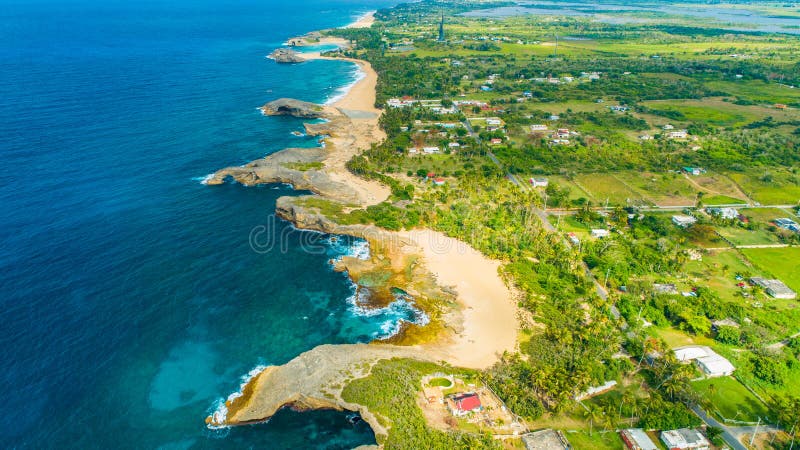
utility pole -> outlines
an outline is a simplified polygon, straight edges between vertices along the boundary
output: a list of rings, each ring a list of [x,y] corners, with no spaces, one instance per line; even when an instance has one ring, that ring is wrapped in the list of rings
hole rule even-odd
[[[757,424],[755,430],[752,435],[750,441],[749,445],[752,446],[760,425],[760,416],[759,416]]]
[[[559,35],[555,34],[555,44],[554,57],[557,57],[558,43],[558,36]]]

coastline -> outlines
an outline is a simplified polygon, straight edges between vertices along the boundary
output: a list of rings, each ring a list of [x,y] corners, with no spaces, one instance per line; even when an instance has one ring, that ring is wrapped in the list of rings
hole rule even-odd
[[[368,207],[387,200],[391,193],[388,187],[376,181],[360,178],[349,171],[345,165],[352,157],[387,137],[378,124],[382,111],[375,107],[377,74],[369,62],[360,59],[327,57],[317,53],[301,53],[304,60],[338,60],[355,64],[361,74],[338,97],[319,107],[319,117],[327,120],[321,124],[306,124],[307,134],[324,136],[323,147],[316,149],[287,149],[241,167],[226,168],[215,173],[208,184],[221,184],[229,177],[245,185],[280,182],[290,183],[297,189],[310,189],[315,196],[281,197],[276,206],[278,215],[298,228],[365,238],[375,250],[371,261],[344,261],[342,268],[357,282],[359,270],[365,272],[381,270],[398,273],[415,266],[414,278],[429,278],[442,295],[452,294],[458,307],[444,314],[432,340],[414,345],[395,345],[384,342],[320,346],[300,355],[285,365],[264,368],[222,405],[223,414],[209,416],[205,421],[211,428],[252,423],[269,419],[279,408],[288,407],[300,410],[322,408],[343,409],[359,412],[378,434],[386,434],[386,430],[363,406],[346,404],[341,398],[341,391],[349,378],[342,374],[366,366],[371,367],[379,359],[406,357],[431,361],[445,361],[455,366],[476,369],[486,369],[495,363],[504,352],[514,350],[519,329],[515,298],[498,273],[500,262],[491,260],[464,242],[425,228],[393,233],[370,225],[340,225],[317,208],[309,205],[309,198],[335,203],[347,209]],[[356,28],[372,26],[375,17],[371,12],[347,27]],[[322,164],[320,169],[296,170],[289,165],[309,162]],[[399,287],[417,293],[409,278]],[[341,42],[340,38],[331,38],[324,43]],[[348,355],[333,359],[329,355]],[[370,371],[359,370],[365,377]]]

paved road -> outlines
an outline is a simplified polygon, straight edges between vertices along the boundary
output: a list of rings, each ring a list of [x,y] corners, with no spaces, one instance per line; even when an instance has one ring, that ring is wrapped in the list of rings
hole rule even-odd
[[[772,433],[780,430],[776,427],[766,424],[762,424],[758,426],[740,426],[730,427],[723,424],[707,414],[698,406],[692,406],[691,408],[707,425],[716,427],[723,430],[722,436],[726,443],[736,450],[747,450],[745,446],[739,440],[746,435],[751,435],[757,431],[759,433]]]
[[[700,419],[709,426],[717,427],[723,430],[722,436],[726,443],[731,446],[732,449],[737,450],[748,450],[737,438],[731,431],[730,429],[705,413],[702,409],[697,406],[692,406],[691,408]]]

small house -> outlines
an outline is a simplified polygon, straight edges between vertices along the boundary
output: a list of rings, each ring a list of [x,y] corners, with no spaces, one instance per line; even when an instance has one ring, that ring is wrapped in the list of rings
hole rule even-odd
[[[531,132],[540,132],[547,131],[548,129],[547,125],[541,124],[532,124],[534,125],[530,125],[530,128]]]
[[[604,238],[610,236],[610,234],[609,230],[605,229],[591,229],[591,236],[594,238]]]
[[[704,174],[706,171],[705,169],[698,167],[688,167],[688,166],[682,168],[683,172],[690,175],[697,176]]]
[[[735,368],[727,359],[713,351],[710,347],[704,346],[684,346],[673,350],[677,360],[683,362],[687,362],[694,361],[708,379],[712,377],[729,376],[734,372]]]
[[[568,238],[573,245],[579,245],[580,243],[580,241],[576,234],[574,232],[570,232],[569,234],[568,232]]]
[[[671,131],[666,134],[667,138],[672,139],[684,139],[688,137],[688,133],[687,130],[674,130],[676,131]]]
[[[622,439],[626,446],[630,450],[658,450],[658,448],[643,429],[637,429],[629,429],[621,430],[620,433]]]
[[[501,138],[493,138],[490,140],[490,144],[493,145],[499,145],[503,142]]]
[[[760,277],[752,277],[749,282],[753,285],[762,287],[767,294],[774,298],[783,299],[795,299],[797,296],[796,292],[794,291],[779,280],[775,279],[767,279]]]
[[[686,228],[696,223],[697,219],[691,216],[685,215],[673,215],[672,218],[672,222],[677,226],[682,228]]]
[[[480,411],[482,408],[481,401],[476,393],[465,393],[463,394],[458,394],[452,398],[452,413],[457,416],[463,416],[475,411]]]
[[[780,228],[792,231],[800,231],[800,226],[793,220],[789,218],[780,218],[774,220],[775,225]]]
[[[667,124],[662,127],[662,129],[665,131],[674,130],[674,126],[670,124]]]
[[[498,118],[487,118],[486,120],[486,124],[492,126],[498,126],[502,125],[502,120]]]
[[[729,220],[732,219],[738,219],[739,215],[738,211],[733,208],[728,207],[724,208],[706,208],[706,211],[708,214],[716,216],[720,218]]]
[[[423,153],[428,154],[436,154],[440,152],[440,148],[435,146],[427,146],[422,148]]]
[[[540,187],[547,187],[549,183],[548,179],[543,177],[535,177],[530,179],[529,181],[533,188]]]
[[[665,446],[670,450],[708,450],[711,444],[700,432],[695,429],[682,428],[682,429],[662,431],[660,437]]]

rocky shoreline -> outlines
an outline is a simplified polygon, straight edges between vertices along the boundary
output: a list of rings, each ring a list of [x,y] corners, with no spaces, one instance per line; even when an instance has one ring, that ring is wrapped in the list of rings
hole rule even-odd
[[[376,305],[390,300],[390,289],[397,287],[409,293],[431,320],[425,327],[409,325],[389,343],[338,345],[322,345],[302,354],[286,364],[267,368],[247,383],[240,396],[226,403],[225,413],[219,411],[205,419],[210,427],[243,425],[267,420],[284,406],[299,410],[332,409],[358,412],[372,428],[376,435],[387,436],[390,425],[379,420],[365,406],[346,403],[341,396],[342,389],[352,380],[366,376],[377,361],[390,358],[410,358],[431,361],[445,360],[468,367],[482,368],[496,359],[494,344],[490,343],[491,354],[486,358],[486,349],[481,348],[479,358],[459,359],[459,355],[473,355],[476,337],[465,332],[464,318],[455,289],[443,286],[424,262],[432,240],[452,239],[436,233],[427,236],[427,243],[419,233],[395,233],[371,225],[341,224],[320,208],[319,201],[342,210],[357,209],[380,203],[389,197],[389,188],[376,182],[359,178],[348,171],[345,165],[351,158],[385,137],[378,123],[381,111],[374,108],[377,75],[365,61],[344,59],[360,65],[367,75],[343,99],[329,107],[291,99],[279,99],[261,107],[264,115],[286,115],[303,118],[325,119],[325,123],[304,123],[307,135],[324,137],[324,148],[288,148],[242,166],[225,168],[213,174],[206,184],[216,185],[232,180],[247,186],[274,183],[288,183],[298,190],[309,190],[315,195],[278,198],[275,214],[301,228],[333,234],[356,236],[368,240],[373,254],[369,261],[345,257],[336,264],[336,269],[345,272],[359,285],[366,279],[383,280],[370,287]],[[474,261],[472,265],[482,276],[485,269],[482,261]],[[504,328],[508,330],[508,316],[501,316]],[[295,44],[307,42],[308,36],[296,39]],[[453,251],[448,258],[462,258]],[[488,270],[496,270],[495,266],[487,264]],[[512,341],[517,336],[512,328]]]

